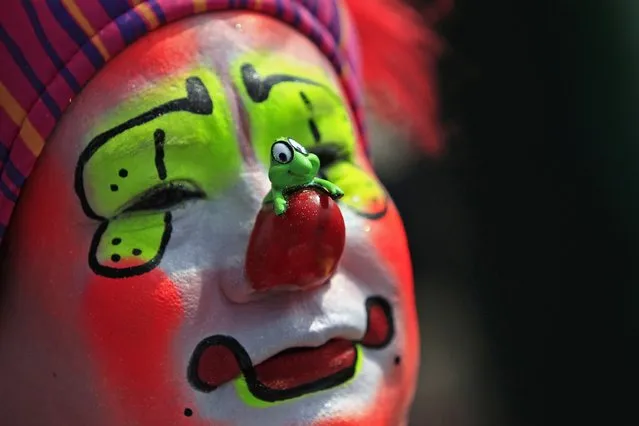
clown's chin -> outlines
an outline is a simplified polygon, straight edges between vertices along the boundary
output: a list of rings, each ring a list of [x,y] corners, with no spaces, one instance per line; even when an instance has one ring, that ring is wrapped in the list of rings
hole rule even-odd
[[[373,349],[383,349],[393,340],[394,326],[391,305],[384,299],[378,296],[369,298],[366,302],[367,320],[367,331],[361,340],[356,342],[340,338],[332,339],[318,347],[301,347],[289,348],[254,366],[244,347],[233,336],[215,335],[202,340],[195,349],[189,365],[188,376],[190,382],[197,389],[203,392],[211,392],[226,383],[236,380],[238,392],[244,401],[252,405],[262,402],[274,403],[333,388],[347,382],[358,374],[361,357],[361,347]]]

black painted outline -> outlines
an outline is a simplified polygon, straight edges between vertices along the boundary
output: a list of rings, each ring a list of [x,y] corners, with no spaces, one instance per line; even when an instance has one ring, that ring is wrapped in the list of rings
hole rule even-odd
[[[103,265],[99,263],[97,255],[100,242],[111,221],[105,221],[100,225],[95,234],[91,243],[88,260],[90,267],[96,274],[110,278],[127,278],[143,274],[148,272],[155,268],[160,263],[171,236],[172,230],[172,216],[171,212],[165,212],[164,217],[164,229],[159,248],[155,256],[147,262],[141,265],[123,268],[114,268]]]
[[[302,91],[299,92],[299,93],[302,100],[306,106],[309,110],[309,111],[313,112],[313,106],[310,100],[306,94]]]
[[[308,125],[314,140],[315,145],[321,143],[321,134],[317,125],[313,117],[314,112],[314,108],[312,103],[306,94],[301,90],[299,93],[302,100],[305,105],[311,114],[311,116],[308,120]]]
[[[323,88],[330,93],[334,93],[329,88],[322,84],[310,79],[284,74],[274,74],[262,78],[253,65],[248,63],[242,65],[240,69],[244,86],[250,98],[256,103],[261,103],[267,100],[270,94],[271,89],[277,84],[287,82],[292,82],[303,83]]]
[[[388,346],[394,337],[395,329],[392,307],[388,301],[381,296],[372,296],[366,300],[365,305],[368,319],[372,306],[380,306],[387,317],[389,328],[386,339],[380,345],[365,345],[358,341],[352,342],[355,353],[355,359],[352,365],[328,376],[309,383],[303,384],[293,388],[282,390],[270,388],[260,382],[249,355],[244,348],[235,338],[225,335],[213,335],[202,340],[195,348],[187,369],[187,378],[189,382],[195,389],[205,393],[210,393],[218,388],[203,382],[198,375],[199,359],[207,348],[218,345],[224,346],[230,350],[239,366],[240,370],[246,381],[249,390],[254,397],[267,402],[276,402],[296,398],[307,394],[329,389],[345,383],[355,375],[359,355],[355,345],[358,343],[367,348],[380,350]],[[308,348],[293,348],[286,351],[298,349],[310,349]],[[367,320],[367,332],[370,324]]]
[[[242,80],[245,88],[250,98],[256,103],[261,103],[267,100],[273,87],[278,84],[286,82],[294,82],[307,84],[322,88],[328,92],[333,97],[338,96],[328,87],[311,79],[283,74],[274,74],[262,78],[255,68],[252,64],[245,64],[241,66]],[[316,144],[321,143],[321,135],[319,129],[315,120],[311,117],[308,121],[310,131]],[[302,100],[309,111],[313,114],[313,106],[307,95],[302,90],[299,93]],[[337,102],[341,102],[340,98]]]
[[[371,220],[378,220],[384,217],[388,213],[389,205],[389,197],[384,192],[384,205],[381,211],[373,212],[368,212],[360,210],[345,203],[343,204],[347,207],[357,215],[364,218]]]
[[[166,166],[164,161],[165,151],[164,153],[165,134],[164,130],[158,128],[154,133],[155,161],[156,168],[158,173],[158,177],[163,181],[166,179],[167,175]]]
[[[210,115],[213,111],[213,103],[206,87],[199,77],[188,77],[186,81],[186,98],[169,101],[127,121],[93,138],[81,154],[78,160],[75,173],[75,191],[81,203],[84,213],[90,218],[102,220],[107,219],[94,212],[88,202],[84,189],[84,168],[93,155],[105,144],[114,137],[134,127],[142,125],[171,112],[189,112],[200,115]]]
[[[346,162],[355,167],[363,171],[365,171],[359,167],[350,159],[350,155],[345,153],[334,143],[326,142],[309,148],[309,152],[318,156],[318,157],[322,155],[322,151],[336,150],[336,157],[332,164],[336,164],[340,162]],[[342,202],[340,205],[344,205],[358,216],[371,220],[378,220],[384,217],[388,213],[390,198],[384,188],[383,191],[383,200],[384,204],[381,210],[373,212],[368,212],[361,210]],[[329,180],[325,171],[320,164],[319,176],[324,179]]]

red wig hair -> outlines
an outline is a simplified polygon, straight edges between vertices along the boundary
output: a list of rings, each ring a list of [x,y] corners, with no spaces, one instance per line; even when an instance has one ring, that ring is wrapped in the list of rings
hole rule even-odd
[[[443,138],[439,120],[436,68],[442,45],[441,41],[431,27],[450,10],[453,0],[433,0],[422,15],[403,0],[345,0],[359,35],[363,60],[362,67],[366,94],[374,112],[391,122],[404,126],[408,137],[417,141],[429,154],[436,154],[442,149]]]

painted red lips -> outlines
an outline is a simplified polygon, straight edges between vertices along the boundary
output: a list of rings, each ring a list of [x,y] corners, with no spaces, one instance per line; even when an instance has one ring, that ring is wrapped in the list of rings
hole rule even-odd
[[[358,342],[338,338],[330,340],[322,346],[311,348],[306,347],[292,348],[283,351],[255,366],[251,362],[249,355],[239,342],[230,336],[217,335],[206,338],[196,347],[189,366],[189,380],[196,389],[205,392],[210,392],[243,374],[249,389],[255,397],[265,401],[272,402],[294,398],[309,393],[331,388],[345,382],[354,376],[357,360],[356,342],[366,347],[380,349],[386,347],[393,337],[394,327],[391,307],[387,301],[380,297],[370,297],[366,303],[368,318],[367,330],[362,340]]]

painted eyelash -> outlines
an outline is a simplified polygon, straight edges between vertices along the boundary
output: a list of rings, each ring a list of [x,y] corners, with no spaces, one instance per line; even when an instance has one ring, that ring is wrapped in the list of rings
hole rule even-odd
[[[341,161],[351,161],[351,155],[342,147],[334,143],[329,142],[325,142],[307,149],[309,152],[313,153],[319,157],[322,168],[325,168]]]
[[[146,212],[155,212],[166,210],[171,210],[187,201],[205,198],[206,193],[191,182],[173,182],[163,183],[147,191],[141,195],[133,199],[120,209],[120,214]],[[145,203],[151,203],[155,197],[163,193],[171,193],[171,191],[181,196],[181,200],[170,200],[166,202],[169,205],[163,207],[145,206]]]

